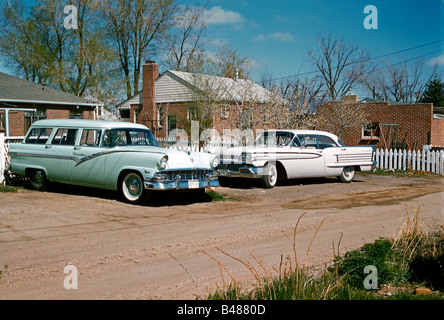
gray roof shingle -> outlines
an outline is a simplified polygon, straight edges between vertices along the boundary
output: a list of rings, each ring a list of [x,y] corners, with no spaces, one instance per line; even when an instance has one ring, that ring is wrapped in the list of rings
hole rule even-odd
[[[25,103],[42,104],[76,105],[87,106],[97,106],[99,104],[71,94],[57,90],[56,89],[29,81],[0,72],[0,102],[6,102],[12,104],[15,102]]]

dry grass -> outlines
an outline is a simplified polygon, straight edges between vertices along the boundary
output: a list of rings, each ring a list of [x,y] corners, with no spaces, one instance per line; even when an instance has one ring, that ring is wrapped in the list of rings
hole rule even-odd
[[[369,264],[369,260],[364,259],[359,262],[351,262],[352,269],[344,272],[338,272],[346,259],[352,259],[362,253],[361,249],[356,250],[357,255],[346,253],[342,258],[340,253],[341,235],[337,244],[332,243],[333,255],[333,260],[328,262],[316,272],[313,268],[308,268],[306,264],[312,245],[326,218],[319,223],[307,248],[304,262],[299,261],[296,246],[298,227],[304,214],[298,218],[292,236],[285,235],[292,245],[293,257],[281,255],[279,266],[268,269],[263,262],[256,254],[252,254],[253,262],[236,257],[217,247],[218,251],[245,266],[255,280],[254,285],[247,289],[241,287],[235,277],[219,260],[207,253],[203,252],[219,265],[223,284],[215,293],[210,295],[209,299],[243,300],[248,299],[286,300],[351,299],[377,299],[386,298],[371,291],[353,287],[350,281],[351,272],[355,272],[360,263]],[[411,265],[412,259],[425,254],[419,249],[428,243],[430,233],[434,232],[431,227],[426,225],[421,216],[421,208],[414,206],[410,212],[404,196],[405,212],[404,221],[398,233],[391,239],[382,239],[372,244],[368,244],[363,247],[377,257],[378,263],[383,263],[381,269],[385,273],[381,275],[382,281],[395,281],[398,286],[413,286],[408,282],[411,271]],[[439,256],[436,252],[444,250],[444,227],[440,239],[442,245],[438,250],[435,245],[426,245],[429,251],[435,251],[433,257]],[[416,299],[419,297],[403,292],[388,298],[397,299]],[[228,274],[230,282],[225,279],[224,274]],[[400,185],[400,193],[404,195],[404,191]],[[363,284],[362,280],[358,280],[358,283]],[[443,299],[441,294],[438,299]]]

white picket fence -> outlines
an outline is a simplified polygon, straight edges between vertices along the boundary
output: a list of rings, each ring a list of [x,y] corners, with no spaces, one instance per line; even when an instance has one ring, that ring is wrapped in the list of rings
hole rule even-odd
[[[170,149],[186,151],[195,152],[214,153],[219,151],[219,149],[237,146],[231,143],[226,144],[221,142],[207,142],[202,145],[198,143],[191,142],[187,140],[175,140],[161,139],[157,139],[160,144],[164,147]]]
[[[376,154],[377,168],[392,170],[404,170],[425,171],[434,173],[444,175],[444,151],[435,151],[425,150],[421,151],[417,150],[416,151],[391,149],[377,149]]]
[[[420,151],[418,150],[414,151],[386,149],[376,149],[376,156],[377,168],[392,170],[404,170],[425,171],[434,173],[444,175],[444,151],[434,151],[426,150]],[[165,148],[196,152],[205,152],[213,153],[220,149],[232,146],[219,143],[208,143],[202,146],[185,141],[177,141],[161,140],[160,142]],[[11,143],[20,143],[24,137],[5,137],[4,133],[0,133],[0,183],[4,183],[5,179],[4,172],[9,161],[8,153]]]

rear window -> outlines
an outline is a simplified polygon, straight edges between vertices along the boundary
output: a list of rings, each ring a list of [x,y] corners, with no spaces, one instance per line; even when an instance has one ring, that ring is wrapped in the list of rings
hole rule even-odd
[[[78,129],[58,129],[51,143],[53,145],[68,145],[73,146],[75,143],[77,133]]]
[[[46,144],[52,132],[52,128],[33,128],[31,130],[26,138],[25,143],[30,144]]]
[[[101,130],[91,129],[86,129],[84,130],[83,130],[81,138],[80,143],[81,146],[98,147],[100,143],[101,135],[102,131]]]

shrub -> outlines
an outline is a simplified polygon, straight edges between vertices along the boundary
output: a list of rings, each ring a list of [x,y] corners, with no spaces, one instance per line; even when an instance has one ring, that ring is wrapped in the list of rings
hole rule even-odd
[[[369,243],[354,251],[347,252],[341,260],[337,261],[337,271],[340,276],[346,276],[346,280],[349,285],[358,289],[362,289],[365,277],[367,276],[364,272],[364,268],[369,265],[372,265],[376,267],[378,272],[378,284],[399,283],[406,280],[409,275],[408,271],[403,261],[401,252],[394,247],[392,241],[384,238],[380,238],[373,243]]]

